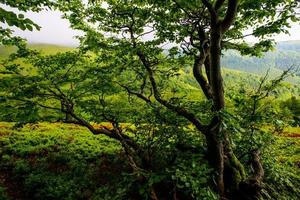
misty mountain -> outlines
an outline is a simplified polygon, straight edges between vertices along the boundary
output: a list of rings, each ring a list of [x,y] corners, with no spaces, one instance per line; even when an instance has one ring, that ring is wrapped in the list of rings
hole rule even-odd
[[[284,42],[279,42],[276,47],[274,51],[269,52],[265,53],[263,57],[241,56],[237,51],[229,50],[223,55],[222,64],[223,67],[237,70],[249,72],[257,74],[264,74],[269,69],[276,74],[281,72],[279,71],[285,70],[292,66],[296,67],[300,67],[300,41],[288,41]],[[300,76],[300,73],[297,74]]]

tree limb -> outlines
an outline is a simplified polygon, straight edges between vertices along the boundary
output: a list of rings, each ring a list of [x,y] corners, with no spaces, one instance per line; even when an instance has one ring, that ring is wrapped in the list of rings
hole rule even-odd
[[[141,93],[140,93],[133,91],[128,87],[124,85],[120,84],[119,85],[125,89],[126,89],[126,91],[130,94],[134,95],[143,100],[147,103],[152,103],[149,98],[145,96]]]
[[[252,153],[252,165],[254,173],[252,177],[252,179],[253,179],[258,183],[256,184],[261,184],[262,180],[264,176],[264,170],[262,165],[260,161],[260,152],[261,151],[257,150],[253,152]]]
[[[74,113],[74,111],[67,111],[67,113],[71,115],[73,118],[77,120],[78,124],[83,126],[89,129],[94,135],[98,135],[100,134],[105,135],[113,139],[115,139],[121,142],[127,142],[125,143],[134,149],[137,150],[139,149],[139,146],[134,142],[132,138],[124,134],[125,133],[116,132],[116,129],[112,129],[112,130],[105,128],[100,128],[96,129],[88,122]]]
[[[158,90],[157,86],[151,66],[146,57],[140,49],[137,49],[137,54],[147,71],[149,78],[153,91],[154,96],[157,101],[169,109],[175,112],[179,115],[184,117],[192,123],[202,132],[206,131],[205,130],[205,127],[194,114],[189,112],[183,108],[178,106],[176,106],[161,98],[160,94]]]
[[[226,32],[230,27],[234,21],[235,16],[237,12],[238,2],[238,0],[228,0],[228,6],[225,17],[224,18],[222,22],[221,23],[221,29],[222,33]]]
[[[207,99],[212,99],[213,97],[213,95],[209,84],[205,77],[203,76],[202,69],[201,69],[206,59],[206,57],[205,55],[201,55],[199,56],[195,56],[194,64],[193,69],[193,74],[195,78],[199,84]]]
[[[136,53],[146,70],[148,74],[154,97],[159,103],[181,116],[185,118],[195,125],[199,131],[200,130],[203,134],[205,132],[206,128],[194,114],[189,112],[185,109],[181,107],[172,104],[165,100],[161,98],[154,75],[153,71],[151,67],[152,65],[146,57],[142,50],[138,48],[134,35],[134,33],[133,26],[135,22],[133,14],[131,17],[132,19],[132,23],[130,28],[129,29],[130,38],[134,49],[136,50]]]
[[[211,20],[213,24],[217,24],[218,18],[217,12],[216,11],[212,4],[207,0],[202,0],[202,2],[208,10],[211,16]]]
[[[178,8],[182,10],[185,14],[191,18],[194,17],[194,16],[187,11],[184,7],[179,4],[176,0],[172,0],[176,5]]]

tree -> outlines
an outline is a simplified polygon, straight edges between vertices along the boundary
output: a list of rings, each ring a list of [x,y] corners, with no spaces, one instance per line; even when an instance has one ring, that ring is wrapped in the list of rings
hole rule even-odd
[[[105,80],[106,85],[117,90],[123,89],[130,97],[135,96],[137,103],[143,101],[147,107],[157,114],[160,109],[166,109],[177,114],[179,119],[194,126],[198,133],[205,137],[207,150],[206,157],[210,165],[216,172],[216,189],[221,199],[258,199],[261,190],[264,172],[260,159],[260,152],[258,148],[247,152],[252,158],[248,164],[240,161],[235,154],[236,150],[232,145],[232,140],[224,118],[226,111],[224,89],[221,71],[221,61],[222,51],[226,49],[234,49],[239,51],[243,54],[258,55],[272,48],[273,41],[269,39],[272,35],[286,31],[289,27],[289,20],[298,21],[294,12],[298,5],[297,1],[286,1],[278,0],[274,1],[230,0],[226,1],[222,0],[211,1],[205,0],[186,1],[174,0],[141,1],[137,0],[123,1],[114,0],[104,1],[91,1],[87,3],[77,0],[71,1],[59,1],[58,6],[65,13],[65,17],[69,19],[73,28],[84,31],[85,35],[80,38],[81,42],[80,48],[82,52],[92,52],[100,71],[92,78],[87,79],[90,89],[88,95],[99,96],[102,116],[97,115],[99,109],[94,109],[95,100],[83,102],[54,84],[49,88],[48,83],[44,89],[51,91],[53,98],[59,100],[62,104],[63,112],[68,113],[77,123],[87,127],[93,134],[103,134],[118,140],[124,148],[132,167],[135,171],[152,170],[150,158],[141,144],[127,132],[136,132],[136,130],[122,128],[115,114],[107,116],[105,110],[107,100],[100,95],[104,85],[96,91],[94,82]],[[172,85],[172,81],[180,77],[180,69],[192,66],[194,77],[199,85],[199,91],[203,91],[204,97],[192,101],[176,91],[176,86]],[[86,116],[79,112],[80,108],[99,118],[111,122],[112,128],[102,127],[97,129],[89,123]],[[253,29],[252,35],[258,38],[259,42],[251,46],[245,42],[243,32],[249,29]],[[194,109],[206,97],[206,109]],[[150,189],[151,199],[158,199],[154,186]],[[45,104],[39,105],[40,99],[35,101],[29,100],[35,105],[42,107],[49,107]],[[105,74],[103,68],[107,69],[111,76],[99,76]],[[254,171],[246,170],[250,168],[249,163]],[[179,131],[179,126],[172,127]],[[38,97],[47,100],[42,95]],[[131,107],[137,107],[134,103]],[[107,94],[108,90],[102,93]]]
[[[206,138],[209,162],[218,172],[217,188],[221,198],[231,197],[245,189],[252,190],[254,197],[261,186],[263,171],[259,158],[259,151],[253,152],[253,164],[254,172],[252,176],[246,178],[244,167],[237,159],[231,146],[229,136],[221,125],[223,121],[221,114],[225,107],[225,100],[220,61],[223,49],[237,49],[243,54],[259,55],[263,52],[272,48],[272,41],[268,37],[278,33],[286,32],[289,25],[289,20],[297,21],[295,10],[299,4],[295,1],[242,1],[234,0],[224,1],[220,0],[214,1],[187,1],[127,1],[123,3],[118,1],[94,1],[90,4],[84,4],[79,1],[74,1],[70,4],[63,4],[64,8],[73,12],[68,16],[74,28],[86,31],[86,36],[81,43],[92,50],[116,52],[119,58],[126,58],[125,63],[136,61],[141,63],[139,70],[145,76],[156,101],[191,122]],[[166,76],[158,71],[159,66],[163,63],[170,70],[176,71],[177,63],[172,63],[175,58],[169,58],[175,54],[178,58],[187,57],[193,60],[193,68],[194,76],[207,99],[213,102],[212,108],[214,115],[209,124],[203,124],[197,115],[163,97],[159,79]],[[253,29],[252,35],[261,40],[251,47],[244,40],[243,31],[251,28]],[[169,57],[164,58],[160,55],[163,50],[162,45],[169,42],[173,43],[173,48],[169,49]],[[136,96],[145,100],[145,94],[132,91]],[[179,45],[182,51],[174,53]],[[89,24],[95,24],[97,29],[92,28]],[[202,66],[205,66],[205,75],[203,74]]]

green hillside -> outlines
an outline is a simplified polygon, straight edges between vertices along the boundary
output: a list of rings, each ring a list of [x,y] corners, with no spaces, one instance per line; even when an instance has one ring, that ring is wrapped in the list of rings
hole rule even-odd
[[[225,68],[223,71],[225,80],[229,85],[234,84],[234,82],[241,79],[243,83],[247,83],[251,85],[250,82],[255,82],[252,80],[258,80],[260,75],[264,75],[270,68],[270,77],[274,77],[279,76],[282,72],[284,70],[292,65],[296,66],[300,66],[300,51],[296,50],[300,48],[300,41],[289,41],[285,42],[279,42],[275,51],[266,53],[264,57],[261,58],[245,56],[241,56],[238,52],[234,51],[230,51],[226,52],[222,59],[223,65]],[[28,44],[29,48],[37,50],[42,52],[45,54],[54,54],[60,52],[65,52],[74,49],[74,47],[68,46],[64,46],[52,44]],[[182,82],[188,83],[184,86],[191,89],[198,86],[196,82],[192,76],[192,72],[186,68],[187,75],[183,77],[186,79]],[[5,58],[10,54],[16,51],[15,47],[0,46],[0,59]],[[290,77],[286,80],[294,85],[300,84],[300,79],[299,75],[294,77]]]
[[[258,74],[263,74],[269,69],[271,69],[271,74],[275,75],[279,74],[284,70],[292,66],[299,67],[300,65],[300,41],[289,41],[285,42],[279,42],[277,45],[275,50],[270,52],[265,53],[264,57],[258,58],[259,57],[242,56],[236,51],[230,50],[225,53],[222,60],[222,64],[224,67]],[[300,73],[297,74],[300,75]]]
[[[27,46],[31,49],[34,49],[40,51],[41,51],[46,54],[55,54],[55,53],[68,51],[74,48],[72,47],[65,46],[50,44],[30,44]],[[8,46],[10,47],[4,46],[0,46],[0,58],[5,58],[12,53],[16,51],[16,47]]]
[[[276,47],[276,50],[271,52],[267,52],[263,57],[259,58],[258,57],[242,56],[236,51],[227,51],[223,57],[222,61],[222,65],[226,68],[258,74],[260,75],[265,74],[268,69],[271,69],[271,75],[278,75],[284,70],[292,66],[300,66],[300,41],[287,41],[285,42],[279,42]],[[50,44],[28,44],[29,48],[41,51],[46,54],[53,54],[59,52],[64,52],[75,48],[70,46],[65,46]],[[8,47],[0,46],[0,58],[6,57],[13,52],[17,49],[14,47]]]

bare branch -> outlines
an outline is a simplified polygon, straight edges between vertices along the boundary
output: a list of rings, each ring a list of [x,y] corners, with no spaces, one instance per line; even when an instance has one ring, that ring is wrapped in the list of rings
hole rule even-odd
[[[154,32],[155,30],[153,27],[152,29],[137,36],[136,39],[137,39],[146,35]]]
[[[32,100],[26,99],[15,99],[19,101],[20,101],[34,104],[43,108],[54,110],[58,111],[62,111],[60,110],[62,109],[58,108],[45,105],[42,104]]]
[[[117,134],[116,129],[111,129],[111,130],[107,128],[100,128],[96,129],[88,122],[82,118],[75,114],[73,110],[68,110],[67,113],[71,115],[74,119],[76,119],[78,123],[77,124],[81,125],[89,129],[94,135],[98,135],[100,134],[105,135],[113,139],[115,139],[121,142],[124,142],[131,147],[136,150],[139,149],[139,146],[134,142],[132,138],[120,132],[118,132]]]
[[[142,50],[137,47],[136,39],[134,36],[134,32],[133,27],[135,22],[133,14],[131,15],[132,21],[132,23],[130,29],[129,27],[130,38],[134,49],[136,49],[136,53],[146,70],[148,74],[154,97],[159,103],[181,116],[185,118],[195,125],[200,132],[205,132],[206,128],[194,114],[189,112],[185,109],[179,106],[174,105],[167,101],[162,98],[158,89],[157,85],[152,68],[150,68],[154,65],[148,60]],[[143,97],[141,96],[137,93],[136,95],[138,95],[143,99],[147,101],[147,97]]]

